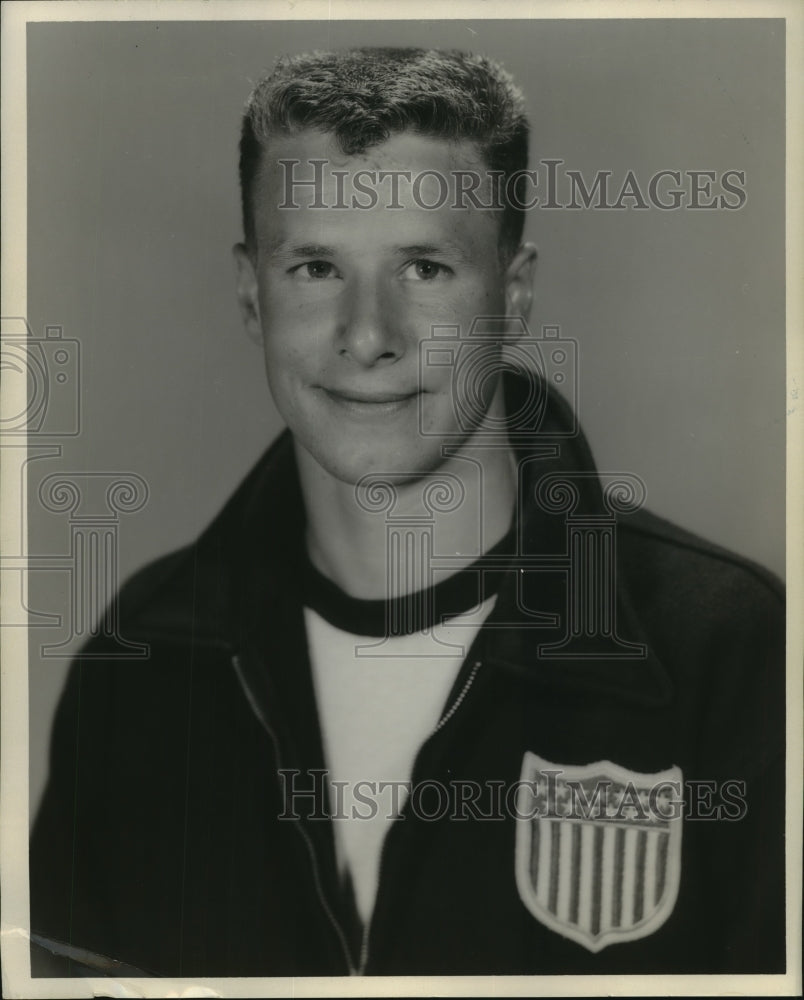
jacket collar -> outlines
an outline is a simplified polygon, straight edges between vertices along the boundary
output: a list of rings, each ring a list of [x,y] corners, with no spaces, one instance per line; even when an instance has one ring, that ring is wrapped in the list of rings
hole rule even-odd
[[[488,625],[497,620],[514,626],[485,630],[494,639],[486,644],[485,661],[526,678],[552,692],[612,696],[620,700],[656,707],[669,703],[673,693],[670,677],[655,651],[639,614],[640,595],[616,564],[618,532],[629,514],[618,512],[607,487],[638,490],[639,483],[625,473],[599,476],[588,444],[567,401],[551,391],[539,424],[514,445],[520,471],[518,496],[519,566],[515,560]],[[573,592],[578,596],[577,585],[595,581],[612,589],[592,599],[599,615],[608,606],[608,622],[592,621],[594,636],[571,636]],[[506,400],[509,412],[521,412],[530,387],[522,377],[509,377],[506,382]],[[558,616],[558,626],[535,626],[534,611]],[[533,556],[557,567],[541,569],[529,560]],[[580,544],[576,565],[571,569],[570,549]],[[576,608],[576,625],[582,630]],[[602,571],[608,559],[609,573]]]

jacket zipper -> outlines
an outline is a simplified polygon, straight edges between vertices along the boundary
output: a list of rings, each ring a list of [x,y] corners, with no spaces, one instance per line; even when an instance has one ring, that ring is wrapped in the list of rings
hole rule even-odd
[[[444,713],[432,732],[423,743],[414,762],[411,776],[415,774],[418,760],[424,748],[431,740],[457,712],[473,683],[482,661],[476,659],[464,684],[452,703]],[[363,930],[358,967],[355,974],[364,975],[368,963],[370,932],[373,925],[373,913]],[[382,874],[388,843],[391,827],[382,844],[377,874],[377,882],[378,890],[382,880]]]
[[[370,933],[373,923],[373,913],[363,930],[358,966],[354,966],[345,934],[330,906],[323,889],[317,857],[310,837],[300,824],[296,824],[295,828],[305,843],[311,863],[316,891],[319,901],[339,941],[350,975],[364,975],[368,963]],[[253,711],[268,735],[272,743],[278,770],[282,768],[281,756],[276,735],[256,701],[245,679],[238,654],[233,654],[231,662],[249,703]],[[476,659],[463,686],[430,735],[420,749],[417,759],[424,747],[446,724],[455,715],[472,685],[482,662]],[[377,879],[378,888],[381,883],[383,864],[387,847],[387,836],[381,848]],[[412,774],[416,769],[415,761]]]
[[[451,706],[442,716],[431,735],[435,735],[449,720],[456,712],[465,698],[481,665],[481,661],[477,659],[474,663],[469,676]]]
[[[305,843],[311,863],[316,891],[319,901],[339,941],[350,975],[361,974],[360,968],[356,968],[352,960],[345,933],[334,914],[323,890],[318,862],[314,847],[308,833],[298,822],[294,826]],[[276,735],[256,701],[245,679],[238,654],[233,654],[231,662],[252,710],[267,733],[273,745],[278,770],[282,770],[282,764],[278,741]]]

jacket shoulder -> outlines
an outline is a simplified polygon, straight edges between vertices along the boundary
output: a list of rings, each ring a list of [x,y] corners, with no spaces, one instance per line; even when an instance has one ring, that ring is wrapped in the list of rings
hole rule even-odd
[[[118,632],[123,641],[147,642],[154,639],[195,636],[195,631],[191,626],[196,620],[202,627],[212,623],[208,609],[199,607],[199,602],[208,604],[208,597],[198,593],[197,579],[193,569],[196,562],[196,542],[154,560],[132,574],[113,597],[103,615],[118,623]],[[102,633],[92,637],[75,655],[76,659],[96,659],[107,656],[116,657],[116,637]]]
[[[752,561],[731,552],[648,512],[639,512],[618,521],[617,562],[636,605],[649,647],[656,653],[672,680],[678,731],[697,747],[701,759],[713,774],[738,774],[754,780],[782,757],[785,738],[785,604],[782,584],[775,575]]]
[[[630,575],[635,574],[642,586],[671,586],[683,593],[693,591],[699,595],[705,594],[708,600],[729,600],[728,609],[734,611],[733,601],[736,597],[781,609],[784,605],[784,585],[774,573],[755,562],[705,539],[651,512],[641,510],[618,521],[618,540]]]
[[[118,597],[120,607],[130,614],[135,614],[146,606],[151,598],[160,595],[163,589],[176,582],[191,557],[196,544],[190,544],[158,557],[133,573],[125,582],[121,588]]]
[[[194,542],[153,560],[129,577],[114,599],[124,638],[135,640],[163,639],[184,642],[191,636],[194,641],[217,643],[226,639],[230,626],[237,551],[249,543],[248,532],[244,528],[248,510],[263,493],[266,482],[286,479],[289,454],[291,447],[288,434],[284,433],[274,442],[251,470],[211,523]],[[97,655],[99,650],[96,642],[91,642],[79,655]]]

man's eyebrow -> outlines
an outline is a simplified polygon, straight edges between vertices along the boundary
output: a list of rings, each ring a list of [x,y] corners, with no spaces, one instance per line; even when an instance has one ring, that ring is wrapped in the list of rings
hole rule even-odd
[[[471,257],[463,247],[447,240],[437,244],[416,244],[395,248],[395,252],[400,256],[412,258],[432,257],[436,258],[441,257],[457,258],[460,262],[471,262]]]
[[[286,258],[325,258],[335,256],[336,252],[334,248],[318,244],[308,244],[292,245],[285,243],[276,243],[268,241],[261,246],[271,255]]]
[[[465,248],[449,240],[445,240],[438,243],[422,243],[388,248],[397,256],[408,259],[423,258],[445,258],[456,259],[462,263],[470,263],[472,258]],[[316,243],[292,244],[286,242],[265,240],[260,242],[261,249],[271,256],[282,259],[319,259],[336,257],[337,251],[334,247]]]

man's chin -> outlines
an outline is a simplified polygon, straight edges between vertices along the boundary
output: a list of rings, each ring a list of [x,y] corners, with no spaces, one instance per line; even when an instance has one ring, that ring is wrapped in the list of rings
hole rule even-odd
[[[433,449],[431,445],[427,450],[396,452],[392,450],[379,448],[350,455],[312,455],[318,464],[333,478],[347,485],[354,486],[364,480],[387,480],[397,486],[415,482],[428,477],[438,470],[444,460],[440,453],[440,449]]]

